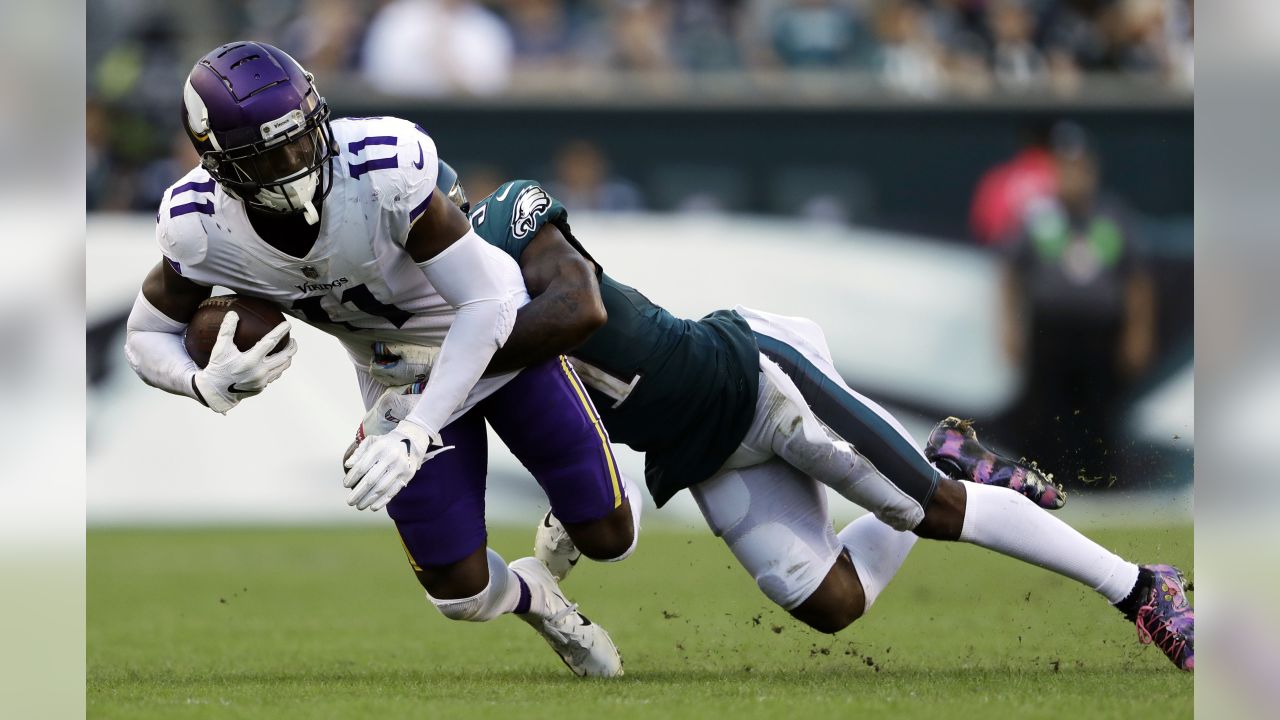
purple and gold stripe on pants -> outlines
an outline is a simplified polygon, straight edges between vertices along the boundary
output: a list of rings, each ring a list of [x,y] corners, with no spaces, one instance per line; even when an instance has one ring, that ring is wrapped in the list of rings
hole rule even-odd
[[[560,356],[559,361],[563,371],[591,419],[594,428],[601,441],[602,451],[608,468],[614,499],[613,508],[619,507],[622,502],[622,493],[615,459],[612,453],[608,437],[597,412],[580,380],[574,371],[569,365],[565,356]]]
[[[606,431],[582,383],[564,358],[556,358],[529,367],[440,431],[445,444],[456,448],[426,462],[412,480],[386,507],[395,523],[411,562],[418,567],[444,566],[459,561],[486,543],[484,508],[487,467],[487,423],[544,490],[555,515],[564,523],[584,523],[602,519],[620,507],[625,495]]]

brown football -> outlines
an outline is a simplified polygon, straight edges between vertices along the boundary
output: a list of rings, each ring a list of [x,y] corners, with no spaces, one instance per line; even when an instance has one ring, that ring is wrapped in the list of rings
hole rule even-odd
[[[285,319],[278,307],[271,302],[257,298],[232,294],[210,297],[199,305],[184,334],[184,342],[187,352],[200,368],[204,368],[208,362],[224,317],[227,312],[234,310],[240,316],[233,340],[240,351],[246,351]],[[283,350],[287,346],[289,338],[287,333],[272,352]]]

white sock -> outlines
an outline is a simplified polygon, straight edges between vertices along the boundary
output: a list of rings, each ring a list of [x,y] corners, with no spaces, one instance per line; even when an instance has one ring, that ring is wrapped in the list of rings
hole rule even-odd
[[[487,549],[487,561],[489,573],[489,584],[479,593],[471,597],[454,599],[438,599],[428,595],[428,599],[434,604],[441,613],[450,619],[477,622],[486,622],[514,610],[521,596],[521,581],[509,568],[501,556],[492,549]]]
[[[1138,578],[1138,567],[1102,547],[1013,490],[963,481],[966,494],[966,507],[962,530],[959,539],[1050,570],[1083,583],[1101,594],[1113,604],[1123,600],[1133,588]]]
[[[836,535],[848,551],[862,586],[865,598],[864,613],[868,609],[898,571],[917,539],[914,533],[895,530],[872,515],[867,514],[852,522]]]

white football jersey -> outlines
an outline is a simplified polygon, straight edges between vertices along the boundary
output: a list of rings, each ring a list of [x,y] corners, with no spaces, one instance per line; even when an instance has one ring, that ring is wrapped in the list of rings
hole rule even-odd
[[[425,210],[435,188],[438,161],[434,142],[421,127],[400,118],[341,118],[331,122],[340,153],[332,162],[333,186],[322,207],[318,239],[305,257],[288,256],[263,241],[250,224],[243,203],[225,192],[202,167],[195,168],[166,191],[158,213],[157,237],[164,257],[181,276],[200,284],[220,287],[273,302],[289,314],[339,338],[355,364],[366,367],[371,357],[371,342],[379,340],[440,347],[456,312],[438,293],[404,248],[410,226]],[[497,274],[519,306],[529,301],[518,264],[505,253],[486,244],[494,259],[486,271]],[[498,388],[516,373],[481,379],[458,414]]]

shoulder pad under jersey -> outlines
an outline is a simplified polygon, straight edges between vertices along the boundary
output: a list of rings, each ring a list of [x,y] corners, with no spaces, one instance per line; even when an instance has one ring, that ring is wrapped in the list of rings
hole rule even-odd
[[[164,192],[157,215],[156,237],[162,253],[181,275],[181,266],[193,266],[204,260],[208,249],[208,235],[203,221],[214,214],[216,182],[204,169],[197,167]]]
[[[373,118],[345,118],[334,122],[335,138],[340,145],[343,176],[353,182],[369,184],[372,195],[383,211],[389,213],[393,235],[401,244],[405,241],[409,228],[425,211],[435,187],[438,165],[437,150],[434,142],[422,127],[409,121],[392,117]]]

